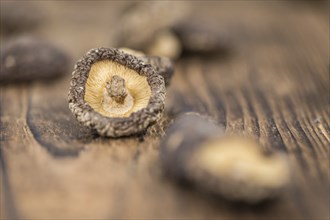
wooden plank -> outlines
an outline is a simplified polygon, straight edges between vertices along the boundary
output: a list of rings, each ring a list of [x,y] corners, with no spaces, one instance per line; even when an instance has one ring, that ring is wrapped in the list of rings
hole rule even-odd
[[[181,112],[196,111],[212,117],[230,133],[246,135],[259,141],[264,148],[282,151],[288,155],[294,171],[292,184],[278,201],[254,207],[230,203],[195,190],[177,185],[163,175],[158,159],[158,150],[161,132],[148,132],[143,136],[118,139],[102,138],[83,127],[72,117],[67,104],[67,94],[70,77],[46,83],[41,82],[1,86],[0,102],[1,134],[0,162],[1,190],[0,200],[1,218],[14,219],[20,218],[33,219],[104,219],[126,218],[245,219],[329,219],[329,143],[330,139],[329,102],[330,98],[329,75],[329,12],[321,6],[312,7],[283,1],[234,3],[210,1],[191,3],[195,14],[208,22],[217,24],[220,30],[227,30],[233,44],[232,52],[226,57],[206,57],[192,56],[181,59],[176,63],[176,72],[168,92],[166,106],[166,120],[174,120]],[[47,29],[38,30],[39,34],[68,48],[75,60],[91,47],[109,44],[107,36],[110,32],[104,19],[110,19],[109,23],[114,24],[115,11],[123,5],[109,1],[91,6],[86,2],[79,5],[68,2],[37,2],[45,11],[49,11],[52,19]],[[95,14],[98,8],[105,14],[100,13],[86,22],[79,38],[78,19],[85,19],[84,14]],[[96,36],[92,42],[89,34],[85,35],[89,26]],[[114,12],[111,16],[106,13],[108,9]],[[72,36],[72,29],[78,32]],[[93,22],[100,22],[96,27]],[[58,38],[58,31],[63,35]],[[81,12],[73,14],[75,10]]]

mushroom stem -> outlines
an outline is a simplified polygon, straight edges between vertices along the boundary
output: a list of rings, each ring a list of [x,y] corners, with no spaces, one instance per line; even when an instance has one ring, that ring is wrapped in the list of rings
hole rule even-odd
[[[106,83],[106,89],[109,96],[116,102],[120,104],[123,104],[128,94],[127,90],[125,86],[125,80],[117,75],[114,75],[109,82]]]

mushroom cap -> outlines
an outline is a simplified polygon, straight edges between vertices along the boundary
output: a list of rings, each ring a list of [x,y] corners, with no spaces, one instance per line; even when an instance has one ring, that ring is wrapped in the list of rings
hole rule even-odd
[[[193,153],[189,161],[187,166],[189,170],[190,177],[197,180],[200,184],[214,192],[219,193],[228,199],[245,201],[251,203],[257,203],[263,200],[274,197],[280,191],[288,185],[290,178],[290,167],[285,155],[277,152],[268,152],[268,154],[262,151],[260,145],[256,142],[248,138],[236,136],[227,136],[225,137],[211,138],[200,145]],[[207,177],[213,181],[203,181]]]
[[[164,79],[165,81],[165,85],[168,86],[170,85],[171,80],[174,73],[174,65],[170,58],[165,57],[153,56],[145,56],[143,57],[139,57],[139,58],[147,63],[151,64]]]
[[[181,43],[182,49],[183,54],[191,54],[210,55],[220,53],[224,53],[228,52],[229,48],[232,46],[227,32],[219,29],[217,25],[212,23],[199,21],[190,18],[182,21],[173,26],[171,30]]]
[[[22,36],[9,39],[11,40],[6,41],[4,47],[0,51],[0,63],[1,67],[0,74],[0,82],[6,82],[27,81],[53,78],[64,75],[68,72],[71,60],[69,56],[66,52],[54,45],[40,38],[28,35],[24,35]]]
[[[261,145],[253,139],[246,137],[231,135],[225,135],[224,128],[217,125],[217,123],[211,119],[195,113],[186,113],[177,118],[175,122],[167,129],[166,134],[160,145],[160,157],[165,173],[184,183],[189,183],[208,192],[221,196],[229,200],[245,202],[251,204],[255,204],[268,199],[276,198],[282,190],[290,184],[291,172],[290,164],[286,156],[281,153],[273,151],[263,151]]]
[[[165,81],[165,85],[168,86],[170,85],[171,79],[174,73],[174,64],[170,58],[161,56],[149,56],[140,51],[135,50],[128,48],[120,48],[118,49],[124,52],[135,56],[143,61],[152,65],[161,76],[163,76],[163,77]]]
[[[190,3],[183,1],[179,1],[175,2],[175,7],[172,1],[137,1],[139,2],[130,3],[127,8],[124,9],[120,17],[121,22],[116,31],[116,35],[113,40],[115,41],[114,43],[119,47],[129,47],[135,49],[141,50],[146,49],[153,40],[158,31],[165,29],[167,29],[183,19],[190,13]]]
[[[166,93],[164,79],[151,65],[146,63],[134,56],[123,52],[114,48],[96,48],[91,50],[77,62],[73,71],[68,98],[70,109],[79,122],[86,126],[96,130],[101,136],[116,137],[127,136],[144,132],[148,127],[154,123],[161,117],[164,110],[165,98]],[[113,62],[124,67],[129,71],[133,72],[138,77],[145,77],[150,89],[150,97],[145,107],[133,112],[126,116],[122,117],[114,117],[103,115],[92,107],[85,99],[86,89],[87,82],[91,72],[92,66],[100,61],[103,62]],[[140,88],[134,88],[138,90]]]

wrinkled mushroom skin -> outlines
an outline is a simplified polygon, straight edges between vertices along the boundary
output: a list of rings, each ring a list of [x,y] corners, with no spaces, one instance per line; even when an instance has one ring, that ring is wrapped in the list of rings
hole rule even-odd
[[[165,85],[168,86],[170,85],[171,79],[174,73],[174,65],[172,61],[168,58],[167,57],[149,56],[145,56],[143,57],[139,57],[139,58],[147,63],[152,65],[164,79],[165,81]]]
[[[245,203],[254,204],[277,196],[282,189],[288,184],[290,175],[290,168],[286,159],[281,153],[265,154],[257,143],[248,138],[233,136],[224,136],[224,130],[213,123],[198,115],[194,114],[187,114],[178,118],[168,129],[165,137],[161,144],[160,151],[160,158],[166,173],[174,177],[178,180],[186,182],[206,191],[219,195],[229,200],[247,202]]]
[[[4,83],[22,81],[28,81],[54,78],[68,73],[69,69],[70,59],[68,55],[60,49],[44,40],[31,36],[21,36],[23,37],[13,38],[5,43],[4,47],[0,50],[1,67],[0,76],[0,82]]]
[[[70,109],[74,115],[82,124],[96,130],[101,136],[116,137],[128,136],[144,132],[147,128],[158,120],[162,115],[164,109],[165,97],[166,93],[164,80],[150,64],[146,64],[134,56],[123,52],[117,49],[103,48],[97,48],[91,50],[77,62],[74,69],[71,82],[68,99]],[[92,65],[99,61],[105,61],[109,60],[135,71],[138,75],[146,77],[147,82],[150,87],[151,95],[146,107],[132,113],[126,117],[111,117],[105,116],[94,110],[85,100],[86,85]]]
[[[146,63],[151,64],[156,70],[160,75],[164,77],[166,87],[167,86],[171,85],[170,84],[171,79],[174,73],[174,64],[170,59],[166,57],[152,56],[148,56],[143,53],[144,52],[134,50],[127,48],[120,48],[118,49],[124,52],[135,56]]]

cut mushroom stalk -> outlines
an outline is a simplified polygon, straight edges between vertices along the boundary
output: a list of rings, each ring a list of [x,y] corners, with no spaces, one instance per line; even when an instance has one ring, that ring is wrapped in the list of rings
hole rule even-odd
[[[108,94],[113,100],[119,104],[123,104],[128,94],[127,89],[125,86],[125,80],[119,76],[115,75],[111,78],[111,81],[106,83],[106,87]]]

